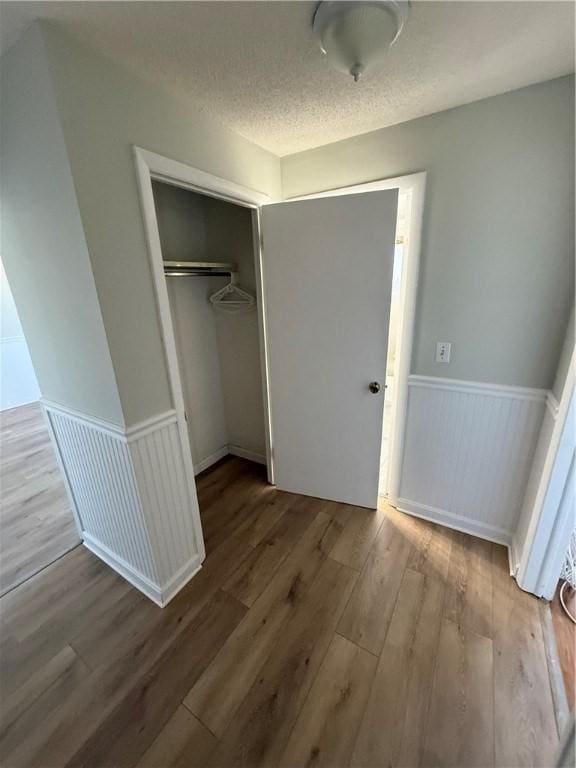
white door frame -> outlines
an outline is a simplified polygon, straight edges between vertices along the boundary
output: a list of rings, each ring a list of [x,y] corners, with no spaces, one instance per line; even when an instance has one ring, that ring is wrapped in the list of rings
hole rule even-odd
[[[269,483],[273,481],[266,339],[264,323],[264,294],[262,280],[262,264],[260,244],[259,206],[272,200],[268,195],[134,145],[133,150],[150,261],[168,370],[170,386],[185,458],[187,477],[190,487],[195,489],[195,480],[185,413],[184,399],[168,293],[164,270],[160,237],[153,194],[152,181],[160,181],[205,195],[243,206],[252,210],[257,301],[264,410],[267,470]],[[202,541],[201,525],[197,533]]]
[[[391,189],[398,189],[400,194],[404,192],[411,192],[411,204],[408,233],[408,247],[404,254],[403,273],[401,279],[399,342],[395,374],[395,384],[392,403],[392,419],[390,433],[391,442],[388,466],[387,495],[391,504],[398,504],[402,466],[407,409],[408,385],[412,356],[422,235],[422,229],[426,180],[426,171],[413,174],[385,179],[289,198],[290,201],[332,196],[336,196]]]
[[[576,370],[576,352],[573,350],[553,429],[540,478],[532,511],[525,543],[520,556],[516,579],[520,588],[551,601],[557,586],[570,536],[575,524],[574,493],[576,450],[576,396],[575,392]]]

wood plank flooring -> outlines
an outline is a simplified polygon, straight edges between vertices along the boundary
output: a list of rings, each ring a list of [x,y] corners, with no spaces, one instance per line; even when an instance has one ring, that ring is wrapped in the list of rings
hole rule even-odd
[[[557,739],[538,604],[509,578],[505,549],[408,517],[387,506],[376,512],[280,492],[265,484],[262,467],[232,458],[197,478],[208,555],[201,571],[163,611],[156,607],[84,548],[75,549],[0,600],[2,701],[0,731],[0,763],[8,768],[37,768],[77,766],[140,768],[258,766],[362,766],[369,768],[432,766],[553,766]]]
[[[79,537],[45,421],[38,402],[0,412],[0,476],[1,498],[0,527],[0,594],[4,594],[36,573],[80,543]]]
[[[576,628],[564,611],[560,602],[559,592],[562,581],[558,586],[553,599],[550,604],[551,613],[557,647],[560,664],[569,708],[573,713],[576,709]],[[576,612],[576,596],[570,596],[568,589],[566,592],[569,603],[568,607],[572,612]]]

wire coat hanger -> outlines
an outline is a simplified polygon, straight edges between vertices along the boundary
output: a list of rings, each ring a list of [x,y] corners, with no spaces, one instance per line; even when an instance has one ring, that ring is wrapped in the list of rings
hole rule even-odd
[[[230,272],[230,282],[225,286],[210,296],[209,299],[214,308],[220,309],[231,314],[252,309],[256,306],[256,301],[254,296],[240,288],[237,284],[237,272]]]

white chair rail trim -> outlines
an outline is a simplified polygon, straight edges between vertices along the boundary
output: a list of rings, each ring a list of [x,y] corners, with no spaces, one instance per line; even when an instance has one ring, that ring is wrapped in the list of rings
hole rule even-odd
[[[88,424],[103,433],[127,443],[133,442],[161,428],[166,425],[177,421],[177,412],[172,409],[141,421],[128,428],[100,418],[89,415],[45,398],[41,398],[40,402],[47,410],[54,411],[83,424]]]
[[[545,402],[552,393],[545,389],[531,388],[517,386],[444,378],[411,374],[408,380],[408,386],[417,386],[469,393],[530,400],[541,402]]]

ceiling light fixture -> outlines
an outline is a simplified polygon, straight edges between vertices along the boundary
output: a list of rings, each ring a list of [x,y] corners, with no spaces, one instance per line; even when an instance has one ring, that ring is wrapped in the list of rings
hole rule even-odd
[[[351,75],[356,83],[360,76],[384,57],[393,43],[398,39],[408,16],[409,4],[408,0],[323,0],[317,7],[313,22],[313,31],[319,42],[320,48],[334,68]]]

